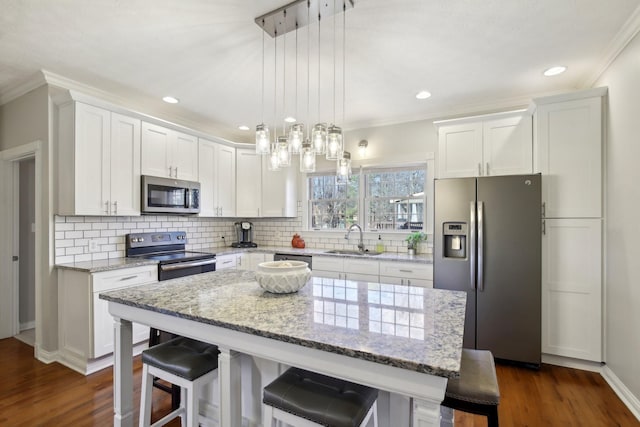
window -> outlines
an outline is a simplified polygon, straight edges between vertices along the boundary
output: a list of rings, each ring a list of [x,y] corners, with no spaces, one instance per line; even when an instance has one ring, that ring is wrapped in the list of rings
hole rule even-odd
[[[360,223],[366,230],[380,231],[423,230],[426,211],[426,185],[427,169],[425,165],[417,167],[393,168],[366,168],[351,176],[348,184],[341,184],[337,182],[335,173],[322,175],[318,174],[308,176],[309,202],[308,212],[309,228],[317,230],[345,229],[353,223]]]
[[[359,193],[359,175],[351,175],[348,183],[338,183],[335,173],[331,175],[313,176],[308,177],[309,189],[309,227],[315,230],[346,229],[350,224],[359,221],[358,215]]]

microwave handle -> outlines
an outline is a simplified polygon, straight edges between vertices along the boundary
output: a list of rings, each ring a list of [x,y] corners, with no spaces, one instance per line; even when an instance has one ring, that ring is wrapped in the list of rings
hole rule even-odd
[[[191,208],[191,190],[189,189],[185,189],[185,208]]]

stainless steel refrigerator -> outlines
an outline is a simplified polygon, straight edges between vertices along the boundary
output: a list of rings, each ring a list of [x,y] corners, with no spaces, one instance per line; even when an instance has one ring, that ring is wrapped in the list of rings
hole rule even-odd
[[[463,347],[491,350],[495,358],[539,366],[541,358],[541,176],[529,175],[442,179],[435,180],[434,206],[435,210],[434,233],[434,288],[466,291],[468,295]]]

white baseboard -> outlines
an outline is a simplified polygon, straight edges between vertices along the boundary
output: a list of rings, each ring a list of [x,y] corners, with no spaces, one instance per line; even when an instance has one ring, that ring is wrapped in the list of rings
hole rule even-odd
[[[542,354],[542,363],[571,368],[576,369],[589,371],[598,373],[602,373],[603,363],[597,362],[588,361],[566,357],[547,354]]]
[[[35,325],[35,320],[32,320],[32,321],[21,323],[20,322],[19,328],[20,332],[25,331],[23,330],[35,329],[36,323]]]
[[[606,364],[602,369],[601,374],[617,395],[629,409],[640,422],[640,401],[615,374]]]
[[[53,362],[57,362],[59,358],[58,351],[51,352],[44,350],[40,347],[38,343],[34,345],[35,349],[34,355],[36,359],[46,364],[49,364]]]
[[[109,354],[105,356],[95,359],[86,359],[75,355],[69,352],[60,352],[57,357],[56,361],[65,366],[75,371],[84,375],[89,375],[103,369],[113,365],[113,354]],[[133,346],[133,355],[136,356],[148,347],[148,341],[144,341]]]

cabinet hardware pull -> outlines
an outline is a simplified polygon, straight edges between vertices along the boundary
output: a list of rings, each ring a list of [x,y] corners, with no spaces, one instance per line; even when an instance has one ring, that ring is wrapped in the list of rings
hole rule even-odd
[[[489,176],[490,175],[489,170],[489,162],[486,162],[485,171],[485,176]]]
[[[478,176],[482,176],[482,167],[481,163],[478,163]]]
[[[399,271],[401,272],[408,273],[413,273],[413,271],[411,270],[400,269]]]
[[[130,276],[124,277],[119,279],[119,281],[125,281],[137,278],[139,276],[135,275],[134,276]]]
[[[542,234],[545,235],[546,235],[546,220],[543,220],[542,223]]]
[[[118,202],[116,201],[114,201],[113,204],[114,211],[114,215],[117,215],[118,211],[117,210],[118,206]]]
[[[169,177],[173,177],[173,170],[172,166],[169,166]]]
[[[410,279],[407,279],[407,283],[410,287],[411,286],[411,282]]]
[[[177,166],[173,169],[175,169],[175,178],[178,178],[178,168]]]
[[[109,201],[106,201],[105,204],[105,212],[108,216],[109,214]]]
[[[542,202],[542,217],[545,218],[546,216],[546,202]]]

